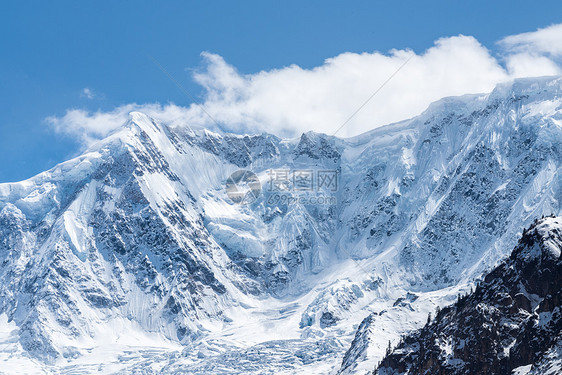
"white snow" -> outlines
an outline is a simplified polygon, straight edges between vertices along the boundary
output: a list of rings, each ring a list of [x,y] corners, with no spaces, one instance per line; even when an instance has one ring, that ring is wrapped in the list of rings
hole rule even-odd
[[[169,129],[140,113],[131,113],[131,122],[83,155],[28,180],[11,184],[0,184],[0,207],[8,218],[29,221],[31,229],[18,228],[14,237],[17,275],[8,280],[6,269],[0,268],[10,287],[0,289],[5,295],[20,294],[19,280],[39,275],[55,253],[65,261],[69,275],[61,287],[69,301],[53,313],[49,303],[39,306],[37,323],[67,356],[51,367],[32,358],[21,348],[19,328],[4,315],[0,321],[0,363],[10,361],[10,371],[85,373],[139,373],[147,369],[155,372],[321,374],[336,373],[361,321],[372,313],[375,322],[367,331],[368,340],[359,361],[345,373],[367,374],[383,356],[389,341],[395,344],[403,334],[422,326],[436,307],[454,302],[458,294],[467,291],[473,280],[511,251],[522,229],[540,215],[560,212],[560,164],[555,153],[536,170],[522,164],[530,180],[515,191],[521,177],[514,172],[524,156],[537,156],[517,135],[537,132],[537,143],[552,148],[562,141],[559,80],[552,84],[539,80],[539,86],[524,81],[498,87],[492,94],[442,99],[417,118],[384,127],[354,138],[328,141],[341,155],[341,165],[324,160],[312,160],[314,169],[341,168],[336,206],[267,205],[263,194],[253,205],[233,205],[223,190],[228,175],[241,168],[253,169],[265,187],[270,169],[308,167],[292,153],[299,139],[278,141],[274,155],[236,165],[247,146],[225,151],[216,146],[231,147],[243,138],[205,131],[185,131],[172,140]],[[195,293],[177,282],[174,266],[169,271],[153,247],[141,248],[142,256],[133,261],[151,264],[157,271],[152,286],[162,286],[163,296],[140,287],[131,266],[107,250],[101,251],[92,224],[94,208],[106,214],[126,215],[118,208],[126,187],[135,186],[163,225],[161,229],[223,285],[226,291],[219,294],[203,283]],[[141,170],[119,177],[130,184],[91,177],[108,162],[128,155]],[[506,212],[496,232],[489,232],[471,198]],[[84,295],[92,290],[104,296],[124,299],[119,307],[94,307]],[[167,316],[165,305],[172,293],[188,308],[186,315]],[[244,255],[261,272],[258,276],[231,261],[234,254]],[[192,341],[178,342],[176,319],[196,333]],[[438,276],[444,270],[456,278],[449,282],[427,280],[424,275]],[[63,315],[78,327],[76,335],[70,335],[59,319]],[[560,244],[553,239],[546,245],[552,256],[560,257]],[[517,195],[512,202],[490,201],[513,190]],[[530,96],[521,106],[506,104],[516,95]],[[543,234],[561,222],[550,218],[539,230]],[[335,324],[326,326],[320,323],[325,312],[335,317]],[[276,289],[269,285],[286,274],[290,280]],[[38,228],[46,228],[44,242],[36,244]],[[55,285],[43,285],[57,304]],[[22,298],[16,318],[26,317]],[[498,103],[502,103],[487,115],[475,115]],[[428,242],[433,232],[445,236]],[[241,286],[258,285],[250,293]],[[23,274],[28,264],[34,273]],[[473,190],[462,190],[473,182]]]

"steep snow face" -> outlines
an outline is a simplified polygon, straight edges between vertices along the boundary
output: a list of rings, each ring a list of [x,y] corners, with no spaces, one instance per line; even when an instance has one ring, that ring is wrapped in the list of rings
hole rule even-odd
[[[514,234],[528,218],[558,212],[558,195],[561,127],[557,122],[560,115],[559,105],[547,115],[537,109],[545,99],[543,89],[556,98],[560,87],[550,90],[552,81],[524,85],[520,82],[515,84],[509,94],[499,95],[507,89],[501,87],[487,97],[447,99],[433,105],[425,114],[408,123],[415,131],[402,130],[389,146],[379,144],[378,136],[373,142],[380,151],[365,149],[357,161],[370,170],[360,176],[358,184],[349,186],[349,191],[354,193],[353,200],[363,203],[359,209],[350,203],[345,209],[352,221],[351,230],[344,234],[349,242],[360,244],[354,254],[365,257],[396,244],[397,255],[403,265],[415,265],[410,281],[422,288],[447,285],[469,278],[491,264],[487,257],[497,259],[504,242],[513,242]],[[360,166],[353,163],[353,170]],[[365,163],[367,157],[373,161]]]
[[[45,360],[73,356],[77,346],[92,345],[111,331],[106,329],[108,320],[131,319],[144,330],[160,332],[167,338],[180,341],[197,336],[209,319],[222,320],[222,308],[228,285],[226,276],[218,271],[228,259],[211,240],[193,200],[163,155],[169,144],[156,145],[162,130],[137,113],[133,115],[133,120],[126,129],[100,146],[98,150],[62,165],[27,182],[5,186],[10,203],[5,203],[0,214],[4,234],[2,247],[4,280],[3,309],[21,327],[22,347]],[[237,280],[233,275],[227,280]]]
[[[447,292],[444,287],[464,284],[485,271],[506,255],[506,250],[513,247],[522,227],[538,216],[560,213],[560,140],[561,132],[560,79],[519,80],[511,85],[499,86],[491,95],[445,99],[431,106],[423,115],[404,124],[405,130],[396,132],[404,137],[390,142],[396,151],[389,157],[395,164],[383,163],[371,169],[351,192],[373,191],[364,186],[368,184],[382,192],[356,210],[348,208],[351,215],[360,212],[350,223],[357,223],[358,230],[352,225],[346,235],[356,235],[357,256],[369,257],[369,252],[374,252],[372,263],[376,274],[382,275],[384,263],[395,272],[391,280],[402,278],[395,287],[405,293]],[[389,342],[396,343],[403,328],[381,335],[381,319],[377,317],[379,323],[361,329],[342,366],[343,371],[370,371],[381,358]],[[410,323],[423,324],[424,320],[411,314]],[[404,134],[413,134],[411,142]],[[381,152],[379,157],[385,160],[385,153]],[[393,133],[384,129],[375,132]]]
[[[232,372],[240,354],[256,350],[268,357],[267,366],[256,357],[240,368],[240,373],[261,372],[265,366],[275,370],[337,371],[349,343],[354,342],[343,363],[342,372],[370,370],[392,340],[424,323],[428,311],[453,300],[458,292],[501,259],[514,244],[523,225],[544,214],[559,213],[562,194],[560,167],[562,133],[561,78],[544,78],[500,86],[492,94],[442,99],[420,116],[346,140],[309,132],[296,139],[283,140],[268,134],[243,136],[164,126],[140,113],[132,113],[128,124],[78,157],[24,182],[0,185],[0,311],[16,324],[22,348],[54,366],[75,366],[102,342],[119,342],[122,331],[113,327],[126,326],[132,336],[162,350],[155,354],[141,354],[122,365],[130,370],[172,362],[196,373],[208,371],[221,360],[223,372]],[[247,206],[233,203],[224,187],[230,175],[240,169],[252,171],[262,183],[261,195]],[[186,347],[181,356],[169,352],[180,344]],[[368,320],[355,336],[355,329],[366,316]]]

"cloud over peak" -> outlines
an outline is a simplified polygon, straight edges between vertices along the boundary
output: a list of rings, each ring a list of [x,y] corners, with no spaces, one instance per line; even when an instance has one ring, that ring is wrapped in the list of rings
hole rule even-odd
[[[497,58],[473,37],[462,35],[439,39],[423,53],[417,54],[410,50],[392,50],[387,53],[344,53],[325,60],[324,64],[312,69],[304,69],[296,65],[245,75],[241,74],[220,56],[205,51],[202,55],[207,69],[195,73],[193,79],[204,88],[205,96],[201,106],[193,104],[188,107],[154,104],[126,104],[107,112],[89,112],[78,109],[69,110],[63,117],[51,117],[47,119],[56,131],[81,137],[86,143],[102,137],[126,121],[128,112],[135,110],[144,112],[160,121],[176,126],[188,125],[216,128],[215,120],[223,130],[238,132],[270,132],[283,136],[293,136],[309,130],[331,134],[337,130],[374,92],[408,60],[408,62],[337,135],[342,136],[353,136],[380,126],[420,114],[430,103],[443,97],[491,91],[498,83],[521,77],[553,75],[561,74],[560,59],[562,55],[562,25],[555,25],[535,32],[509,36],[498,42],[500,50]]]

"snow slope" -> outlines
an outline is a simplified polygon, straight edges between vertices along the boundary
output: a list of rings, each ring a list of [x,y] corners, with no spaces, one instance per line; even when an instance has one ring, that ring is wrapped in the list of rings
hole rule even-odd
[[[269,134],[251,135],[222,134],[188,127],[172,128],[135,111],[127,124],[80,156],[28,180],[0,186],[0,308],[20,349],[7,349],[24,361],[31,360],[45,371],[89,372],[96,365],[103,373],[150,371],[206,373],[365,373],[384,355],[389,342],[424,324],[428,312],[451,302],[476,279],[508,254],[523,227],[542,215],[560,214],[561,183],[560,164],[562,133],[561,78],[524,79],[499,86],[491,94],[446,98],[430,106],[421,116],[349,139],[305,132],[300,138],[283,140]],[[284,170],[336,171],[339,188],[297,191],[291,179],[281,201],[269,188],[272,172]],[[234,205],[223,188],[229,176],[240,168],[255,172],[262,184],[262,195],[250,205]],[[321,198],[331,204],[314,204]]]

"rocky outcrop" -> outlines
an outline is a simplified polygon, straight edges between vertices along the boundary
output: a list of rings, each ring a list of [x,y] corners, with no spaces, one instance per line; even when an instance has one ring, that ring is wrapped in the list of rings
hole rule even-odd
[[[562,218],[548,217],[537,221],[524,231],[519,243],[510,256],[496,268],[486,275],[471,294],[459,297],[456,303],[437,312],[434,318],[422,329],[403,338],[399,344],[387,354],[373,374],[380,375],[397,374],[510,374],[516,369],[534,371],[537,366],[548,368],[544,363],[557,350],[562,331],[562,260],[560,256],[562,249]]]

